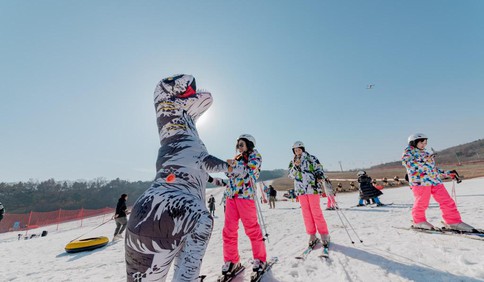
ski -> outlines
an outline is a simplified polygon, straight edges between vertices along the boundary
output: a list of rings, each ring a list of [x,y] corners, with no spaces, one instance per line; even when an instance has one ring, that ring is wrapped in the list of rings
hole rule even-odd
[[[484,230],[476,229],[475,232],[468,232],[450,229],[446,228],[448,227],[443,227],[439,229],[441,230],[439,231],[450,234],[459,235],[472,239],[480,240],[484,240]]]
[[[462,237],[475,240],[479,240],[484,241],[484,231],[482,230],[476,230],[479,232],[464,232],[450,229],[442,228],[438,228],[430,230],[426,229],[417,228],[409,227],[392,227],[394,228],[404,230],[412,230],[418,232],[430,234],[448,235]]]
[[[391,206],[395,203],[391,202],[393,203],[383,204],[379,206],[375,204],[364,205],[360,206],[356,205],[348,207],[350,208],[345,208],[342,210],[355,210],[365,208],[378,208],[387,206]]]
[[[311,251],[316,247],[319,242],[320,244],[320,240],[318,238],[316,242],[313,246],[308,246],[301,254],[301,255],[295,257],[296,259],[305,260]]]
[[[382,207],[389,206],[393,205],[393,201],[392,203],[384,204],[380,205],[380,206],[372,204],[371,206],[370,204],[370,208],[378,208]]]
[[[269,272],[274,264],[277,263],[278,259],[277,257],[273,257],[266,262],[266,264],[265,268],[261,271],[253,272],[251,275],[251,282],[259,282],[265,274]]]
[[[226,274],[225,275],[223,274],[218,277],[217,282],[228,282],[235,278],[236,277],[245,270],[245,266],[243,265],[240,266],[240,267],[236,269],[231,272],[229,272]]]

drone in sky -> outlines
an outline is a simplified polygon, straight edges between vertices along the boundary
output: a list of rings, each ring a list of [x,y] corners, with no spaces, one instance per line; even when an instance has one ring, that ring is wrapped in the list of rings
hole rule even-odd
[[[368,86],[367,84],[367,88],[368,90],[373,89],[375,85],[373,84],[369,84]]]

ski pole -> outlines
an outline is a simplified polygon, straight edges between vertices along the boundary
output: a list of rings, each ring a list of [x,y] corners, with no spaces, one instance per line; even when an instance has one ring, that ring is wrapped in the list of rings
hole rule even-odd
[[[452,198],[453,196],[456,205],[457,207],[457,199],[455,187],[455,184],[456,182],[454,178],[452,181],[452,189],[451,194],[452,192]]]
[[[261,205],[260,207],[259,199],[257,199],[256,204],[258,206],[256,206],[259,213],[260,219],[262,223],[263,234],[269,243],[269,237],[268,239],[269,233],[268,235],[267,229],[264,218],[262,212]],[[257,193],[255,196],[257,197]]]
[[[261,228],[261,232],[262,230],[265,238],[263,239],[266,240],[269,242],[268,235],[266,227],[262,213],[259,201],[260,200],[256,199],[256,208],[258,211],[258,216],[259,220],[262,224]]]
[[[356,244],[355,243],[351,237],[351,235],[349,233],[345,223],[344,223],[342,218],[339,213],[339,209],[336,204],[336,211],[339,218],[349,238],[352,244]]]
[[[360,242],[361,243],[363,243],[363,239],[362,241],[361,239],[356,231],[346,216],[343,212],[344,211],[340,211],[342,215],[345,219],[352,230]],[[337,211],[339,210],[337,209],[336,209]]]
[[[250,172],[249,174],[249,180],[253,188],[255,201],[256,203],[256,210],[258,217],[259,221],[262,223],[261,226],[261,230],[265,238],[269,243],[269,237],[268,239],[269,233],[268,235],[265,223],[260,206],[259,201],[259,200],[257,197],[257,191],[256,193],[257,188],[254,184],[254,179],[252,174]]]

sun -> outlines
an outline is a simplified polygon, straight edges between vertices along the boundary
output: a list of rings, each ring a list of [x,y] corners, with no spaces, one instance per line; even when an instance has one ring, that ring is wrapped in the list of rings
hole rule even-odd
[[[207,111],[200,116],[196,122],[196,125],[198,129],[202,128],[208,124],[210,119],[211,113],[211,111]]]

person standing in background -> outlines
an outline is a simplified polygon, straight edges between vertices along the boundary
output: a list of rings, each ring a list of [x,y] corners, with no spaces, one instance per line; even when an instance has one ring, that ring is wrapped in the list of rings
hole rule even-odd
[[[215,216],[215,199],[213,195],[210,195],[209,199],[208,201],[210,214],[213,216]]]
[[[2,203],[0,201],[0,222],[1,222],[4,216],[5,210],[5,209]]]
[[[275,208],[275,204],[276,200],[277,192],[273,187],[272,185],[269,185],[269,201],[270,209]]]
[[[316,157],[306,152],[303,142],[298,141],[293,144],[292,150],[295,156],[289,165],[289,173],[288,177],[294,179],[294,190],[299,200],[306,229],[306,232],[309,236],[309,246],[314,247],[319,241],[316,236],[316,232],[319,232],[323,245],[329,245],[330,237],[326,221],[325,221],[320,204],[320,195],[321,189],[318,185],[318,181],[325,181],[325,177],[322,166]]]
[[[127,198],[128,200],[128,195],[126,194],[122,194],[118,200],[115,213],[114,218],[116,224],[116,228],[114,233],[113,240],[114,241],[118,239],[122,239],[123,238],[122,234],[125,229],[127,225],[127,214],[129,214],[126,204]]]

